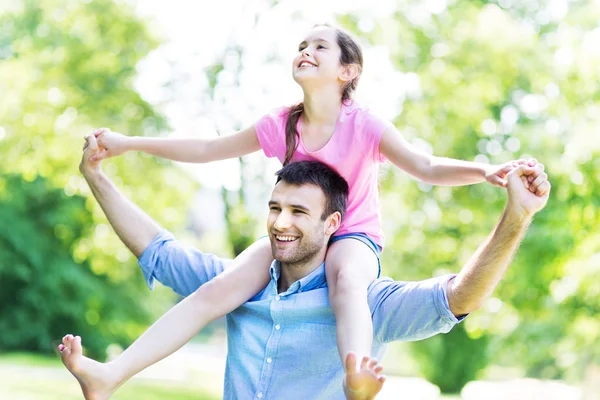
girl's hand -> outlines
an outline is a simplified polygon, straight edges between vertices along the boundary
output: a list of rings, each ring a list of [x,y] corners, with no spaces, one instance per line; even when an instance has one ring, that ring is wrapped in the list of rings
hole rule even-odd
[[[95,155],[90,158],[90,161],[99,161],[108,158],[120,155],[129,150],[128,144],[131,139],[127,136],[114,132],[107,128],[99,128],[94,131],[93,134],[96,138],[100,151]]]
[[[507,187],[507,182],[506,178],[508,174],[519,165],[517,161],[512,161],[499,165],[490,165],[487,169],[485,178],[487,182],[493,185],[503,187]]]
[[[532,167],[537,164],[537,160],[533,159],[528,160],[521,159],[515,160],[499,165],[490,165],[487,169],[485,179],[486,177],[486,181],[495,186],[507,187],[507,182],[506,178],[509,173],[514,169],[518,168],[520,165],[524,165]],[[524,178],[524,183],[526,183],[526,178]],[[525,185],[528,187],[528,183]]]

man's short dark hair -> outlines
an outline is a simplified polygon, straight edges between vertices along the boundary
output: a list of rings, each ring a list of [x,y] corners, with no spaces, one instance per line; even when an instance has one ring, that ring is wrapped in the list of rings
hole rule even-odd
[[[324,221],[330,215],[338,210],[343,218],[346,210],[348,193],[349,190],[347,181],[336,171],[324,163],[317,161],[300,161],[288,164],[276,172],[277,182],[283,181],[292,185],[298,185],[311,184],[319,187],[323,192],[325,196],[325,209],[321,217]]]

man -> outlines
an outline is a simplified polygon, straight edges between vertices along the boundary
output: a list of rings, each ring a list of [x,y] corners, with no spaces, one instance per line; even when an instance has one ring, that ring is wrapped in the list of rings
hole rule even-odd
[[[268,230],[275,261],[271,267],[271,281],[264,290],[227,316],[228,350],[224,398],[323,399],[345,398],[340,384],[345,372],[338,361],[334,315],[329,305],[324,262],[328,241],[340,225],[347,195],[347,184],[336,172],[319,163],[293,163],[280,170],[269,204]],[[450,275],[417,282],[395,282],[388,278],[377,279],[369,286],[369,300],[374,326],[373,354],[380,358],[387,342],[398,340],[420,340],[442,332],[447,332],[466,315],[479,308],[501,280],[534,214],[545,206],[551,187],[540,163],[532,166],[521,165],[507,176],[508,201],[500,222],[458,275]],[[151,288],[156,279],[185,297],[226,270],[224,260],[182,245],[119,192],[100,169],[99,163],[90,162],[89,157],[99,150],[91,134],[80,168],[117,234],[138,258],[147,282]],[[122,381],[102,382],[107,375],[100,370],[108,366],[82,357],[80,339],[70,337],[64,342],[63,361],[80,382],[87,398],[106,398]],[[377,374],[381,371],[374,362],[364,366]],[[353,373],[349,371],[346,376],[348,387],[352,388]],[[349,390],[347,398],[357,398]]]

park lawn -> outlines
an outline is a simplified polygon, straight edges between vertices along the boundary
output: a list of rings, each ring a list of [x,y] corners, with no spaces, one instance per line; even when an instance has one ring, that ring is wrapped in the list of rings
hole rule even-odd
[[[81,400],[82,396],[79,386],[73,377],[66,371],[57,357],[51,357],[20,353],[0,355],[0,399],[39,400]],[[190,382],[152,381],[139,379],[133,379],[118,390],[112,398],[118,400],[136,400],[140,399],[149,400],[215,400],[221,398],[220,394],[212,393],[202,389],[202,382]]]
[[[12,353],[0,355],[0,399],[39,400],[82,400],[82,395],[79,386],[74,379],[63,367],[58,356],[43,356],[27,353]],[[190,380],[173,382],[168,380],[152,381],[145,379],[136,378],[124,385],[113,395],[112,399],[121,400],[212,400],[220,399],[222,395],[222,389],[216,390],[214,384],[204,381],[201,374],[195,374]],[[460,395],[441,395],[440,400],[461,400]],[[212,391],[205,388],[213,388]]]

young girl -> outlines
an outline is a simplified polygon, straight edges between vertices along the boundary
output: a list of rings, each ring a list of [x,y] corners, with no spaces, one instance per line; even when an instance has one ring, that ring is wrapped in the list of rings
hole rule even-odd
[[[384,244],[380,226],[378,184],[378,164],[388,159],[396,166],[423,181],[438,185],[468,185],[486,181],[504,187],[506,174],[512,169],[512,164],[493,166],[431,156],[412,147],[391,124],[375,117],[351,99],[362,71],[362,51],[356,41],[344,31],[327,26],[315,26],[300,44],[292,66],[293,76],[304,92],[304,101],[298,105],[282,108],[260,119],[255,125],[233,135],[212,139],[167,139],[124,136],[106,129],[99,129],[94,133],[103,152],[93,158],[97,160],[136,150],[177,161],[201,163],[242,156],[262,149],[268,157],[276,157],[284,164],[301,160],[316,159],[334,167],[348,182],[350,187],[347,212],[341,227],[332,239],[326,258],[326,272],[331,306],[335,314],[338,350],[343,361],[352,352],[360,359],[371,354],[373,330],[367,298],[367,287],[380,273],[379,256]],[[272,261],[269,239],[261,239],[235,260],[235,266],[203,286],[166,314],[117,359],[107,364],[101,364],[81,356],[79,339],[75,340],[69,335],[63,341],[63,361],[79,380],[85,393],[107,397],[131,376],[175,351],[188,341],[209,322],[230,312],[262,290],[269,281],[268,268]],[[349,397],[370,398],[373,386],[368,374],[361,383],[360,379]],[[292,241],[296,238],[273,236],[276,241]]]

